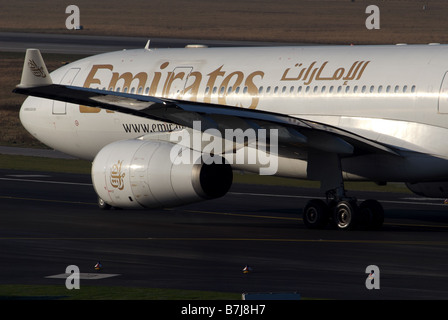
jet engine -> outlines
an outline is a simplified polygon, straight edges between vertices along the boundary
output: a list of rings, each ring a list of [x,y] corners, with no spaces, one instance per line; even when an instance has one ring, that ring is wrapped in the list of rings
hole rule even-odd
[[[448,197],[448,182],[420,182],[418,183],[406,183],[406,186],[414,193],[421,196],[433,198],[444,198]]]
[[[180,147],[172,143],[164,141],[148,141],[135,139],[131,140],[118,141],[105,146],[95,157],[92,167],[92,178],[94,187],[99,197],[99,203],[104,201],[106,206],[121,208],[145,208],[172,207],[199,201],[221,197],[227,193],[232,183],[233,175],[231,166],[223,161],[204,161],[201,153],[185,147]]]

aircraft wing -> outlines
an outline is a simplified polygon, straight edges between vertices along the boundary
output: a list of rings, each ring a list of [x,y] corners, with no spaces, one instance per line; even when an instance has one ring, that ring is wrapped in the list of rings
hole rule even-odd
[[[363,137],[336,127],[286,115],[249,109],[214,104],[154,97],[64,85],[53,84],[39,51],[35,49],[27,49],[21,82],[12,92],[93,107],[97,107],[146,118],[168,122],[192,128],[194,121],[201,121],[201,127],[203,131],[212,128],[217,129],[223,133],[225,129],[278,129],[278,151],[280,155],[306,159],[306,154],[311,149],[324,152],[336,153],[343,157],[347,157],[370,153],[377,153],[399,155],[397,151],[388,146]]]

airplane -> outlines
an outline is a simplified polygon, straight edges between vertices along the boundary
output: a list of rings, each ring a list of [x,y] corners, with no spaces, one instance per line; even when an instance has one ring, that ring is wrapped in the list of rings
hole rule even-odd
[[[215,48],[197,45],[168,49],[150,48],[149,41],[144,48],[105,53],[85,58],[65,65],[49,74],[39,49],[27,49],[21,81],[12,92],[28,95],[20,110],[20,122],[36,138],[52,148],[74,156],[92,161],[92,179],[100,208],[144,208],[172,207],[224,196],[232,185],[234,170],[320,181],[322,197],[310,200],[302,210],[303,222],[308,229],[321,229],[331,225],[340,230],[380,229],[384,221],[384,209],[376,199],[369,199],[359,203],[357,199],[348,195],[344,186],[345,181],[373,181],[381,185],[391,182],[403,182],[415,193],[429,197],[447,197],[448,190],[448,46],[439,44],[409,45],[242,47]]]

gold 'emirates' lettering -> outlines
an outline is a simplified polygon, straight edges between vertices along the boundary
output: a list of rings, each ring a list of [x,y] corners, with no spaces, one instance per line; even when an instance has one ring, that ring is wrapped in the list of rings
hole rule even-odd
[[[366,68],[370,61],[355,61],[347,71],[342,67],[338,68],[331,73],[325,75],[328,70],[324,70],[329,62],[327,61],[323,62],[320,66],[315,67],[317,61],[313,61],[309,66],[305,67],[300,63],[295,64],[293,68],[287,68],[284,72],[281,81],[303,81],[303,85],[308,85],[315,81],[332,81],[343,80],[345,85],[348,81],[355,80],[359,80],[362,76]]]
[[[224,64],[204,76],[200,71],[193,71],[189,73],[185,72],[186,68],[178,67],[179,71],[174,67],[169,68],[168,72],[163,70],[168,69],[170,62],[164,62],[159,66],[158,70],[153,73],[152,79],[149,79],[149,74],[145,72],[140,72],[134,75],[130,72],[119,73],[114,71],[114,66],[110,64],[103,64],[93,65],[84,83],[84,87],[89,88],[92,86],[97,88],[106,87],[108,90],[115,91],[119,86],[123,88],[131,88],[133,84],[137,88],[148,88],[148,95],[166,97],[177,94],[176,98],[183,98],[193,101],[212,103],[227,104],[227,95],[235,93],[237,87],[244,86],[248,94],[251,98],[250,103],[247,107],[252,109],[256,108],[259,102],[257,81],[264,78],[264,72],[260,71],[254,71],[246,76],[242,71],[234,71],[229,73],[223,69]],[[102,109],[83,106],[80,106],[80,113],[98,113]],[[205,82],[204,94],[200,95],[200,87]],[[110,79],[108,84],[102,82],[100,79]],[[219,94],[211,95],[216,87]]]

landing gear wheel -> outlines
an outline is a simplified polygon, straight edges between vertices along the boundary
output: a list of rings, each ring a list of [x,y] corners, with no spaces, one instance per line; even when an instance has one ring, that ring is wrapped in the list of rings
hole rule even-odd
[[[384,210],[382,206],[378,201],[371,199],[363,201],[360,205],[359,209],[362,221],[365,228],[372,230],[377,230],[381,228],[383,224],[384,220]]]
[[[329,209],[325,202],[321,200],[317,199],[313,199],[308,202],[303,211],[303,221],[306,227],[312,229],[316,229],[325,227],[328,223],[330,215],[329,213]]]
[[[351,230],[355,228],[357,224],[357,219],[358,209],[355,201],[340,201],[335,205],[333,212],[333,219],[336,227],[341,230]]]
[[[101,210],[110,210],[112,207],[103,200],[102,198],[98,197],[98,202],[97,200],[98,206]]]

